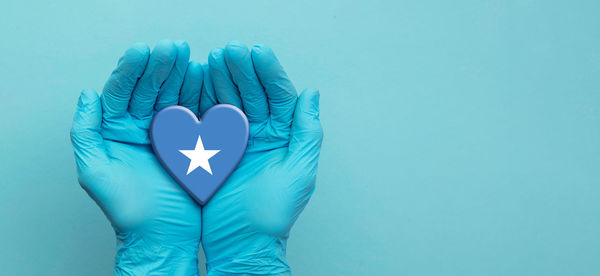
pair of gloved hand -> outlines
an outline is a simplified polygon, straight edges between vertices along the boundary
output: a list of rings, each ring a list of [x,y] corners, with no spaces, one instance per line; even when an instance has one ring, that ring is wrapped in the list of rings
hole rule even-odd
[[[151,52],[146,44],[135,44],[122,56],[107,82],[100,96],[92,89],[81,92],[71,131],[71,138],[76,158],[78,179],[81,185],[103,210],[115,230],[118,244],[114,272],[118,275],[197,275],[197,252],[201,241],[206,255],[208,275],[288,275],[290,270],[286,260],[286,241],[291,227],[307,203],[314,188],[323,131],[319,119],[319,93],[315,90],[306,90],[299,95],[271,49],[258,45],[249,49],[243,44],[231,42],[223,49],[216,48],[210,53],[208,64],[203,65],[189,60],[190,50],[186,42],[160,41]],[[214,197],[201,209],[162,167],[153,153],[148,134],[148,128],[155,112],[169,105],[181,105],[200,115],[209,108],[218,103],[232,104],[244,111],[250,123],[249,143],[242,161]]]

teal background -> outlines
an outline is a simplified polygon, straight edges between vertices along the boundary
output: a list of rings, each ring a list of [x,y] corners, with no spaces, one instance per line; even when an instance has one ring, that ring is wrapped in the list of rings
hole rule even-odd
[[[68,134],[78,94],[84,88],[101,89],[120,55],[133,42],[155,43],[164,38],[187,40],[192,48],[192,58],[204,62],[210,49],[235,39],[249,44],[262,43],[274,48],[299,90],[306,87],[319,87],[325,136],[316,193],[291,232],[287,257],[295,275],[600,275],[600,32],[600,1],[252,1],[2,1],[0,14],[0,275],[110,275],[115,247],[114,233],[101,211],[77,184],[73,157]]]

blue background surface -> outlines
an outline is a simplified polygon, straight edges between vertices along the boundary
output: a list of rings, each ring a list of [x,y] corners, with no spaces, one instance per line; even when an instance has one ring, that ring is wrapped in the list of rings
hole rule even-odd
[[[295,275],[600,275],[600,30],[600,1],[297,1],[29,1],[3,0],[0,12],[0,271],[5,275],[110,275],[115,247],[114,233],[101,211],[78,185],[68,133],[79,92],[85,87],[100,90],[123,51],[134,42],[155,43],[162,38],[187,39],[192,49],[192,58],[204,62],[210,49],[232,40],[272,46],[298,88],[319,87],[325,136],[316,193],[290,234],[288,258]]]

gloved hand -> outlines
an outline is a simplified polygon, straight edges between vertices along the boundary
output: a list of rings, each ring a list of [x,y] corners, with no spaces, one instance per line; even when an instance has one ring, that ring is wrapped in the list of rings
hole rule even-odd
[[[209,56],[210,75],[214,89],[204,89],[202,97],[217,99],[219,103],[232,104],[243,110],[247,116],[250,124],[250,134],[248,148],[238,167],[211,200],[202,209],[202,243],[207,260],[208,275],[289,275],[290,269],[286,260],[286,242],[291,227],[307,203],[314,189],[322,137],[322,130],[319,118],[319,93],[315,90],[306,90],[298,97],[295,89],[271,49],[264,46],[254,46],[249,52],[248,47],[233,41],[224,49],[214,49]]]
[[[78,178],[81,185],[101,208],[111,223],[116,233],[118,247],[114,271],[115,275],[197,275],[197,257],[201,232],[201,209],[168,174],[159,163],[152,150],[148,136],[148,128],[155,111],[167,106],[180,104],[198,113],[200,92],[203,81],[203,70],[200,64],[193,62],[189,63],[189,46],[184,42],[161,41],[155,47],[151,54],[146,44],[136,44],[127,50],[105,85],[102,96],[91,90],[83,90],[78,103],[71,132],[71,139],[76,158]]]

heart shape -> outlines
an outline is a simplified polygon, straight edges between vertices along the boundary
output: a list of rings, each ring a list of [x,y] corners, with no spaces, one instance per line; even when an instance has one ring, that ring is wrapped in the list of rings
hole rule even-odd
[[[249,128],[247,119],[243,112],[234,106],[225,104],[220,104],[214,106],[205,112],[200,121],[196,118],[195,114],[186,108],[179,106],[171,106],[163,109],[155,115],[150,128],[150,136],[153,148],[161,163],[173,178],[201,205],[205,205],[221,186],[236,167],[245,152],[248,140]]]

